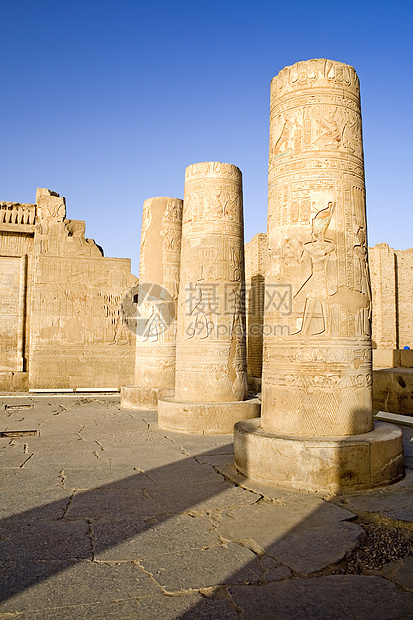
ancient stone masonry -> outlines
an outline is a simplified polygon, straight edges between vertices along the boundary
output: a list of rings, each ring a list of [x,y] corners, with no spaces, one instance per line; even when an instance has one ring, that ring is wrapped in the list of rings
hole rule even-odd
[[[253,383],[252,379],[257,378],[261,378],[262,372],[263,339],[264,325],[265,283],[265,276],[267,257],[268,252],[267,245],[267,235],[263,233],[258,233],[245,247],[246,291],[246,311],[247,333],[247,366],[249,382]]]
[[[35,204],[0,203],[0,389],[118,388],[121,380],[133,376],[134,332],[132,324],[127,325],[134,312],[132,297],[136,279],[130,272],[130,261],[126,259],[103,258],[103,251],[91,240],[85,238],[85,222],[67,219],[65,200],[56,193],[45,189],[37,189]]]
[[[233,165],[216,162],[193,164],[186,169],[182,236],[181,269],[178,309],[178,327],[176,349],[175,399],[159,399],[158,417],[160,426],[193,432],[230,432],[235,421],[258,415],[258,403],[247,401],[247,385],[245,331],[243,222],[241,172]]]
[[[278,432],[309,435],[354,434],[371,430],[371,370],[370,337],[371,296],[367,260],[363,160],[358,79],[352,67],[323,60],[315,60],[284,69],[272,82],[270,134],[268,229],[270,258],[267,288],[276,290],[275,301],[280,299],[279,292],[285,289],[287,296],[283,303],[269,305],[266,320],[274,329],[264,345],[264,397],[263,424]]]
[[[380,243],[368,249],[372,296],[372,330],[373,364],[385,367],[400,366],[400,358],[410,355],[402,350],[406,346],[410,346],[413,351],[413,323],[411,319],[413,312],[413,299],[411,293],[413,289],[413,249],[395,250],[385,243]],[[259,232],[245,247],[246,276],[247,290],[252,292],[247,297],[247,320],[256,324],[263,321],[264,300],[255,294],[254,280],[262,286],[265,280],[265,260],[267,249],[267,235]],[[248,374],[253,377],[260,377],[262,365],[262,349],[257,342],[254,331],[247,328]]]
[[[168,197],[149,198],[144,202],[142,224],[140,262],[140,281],[138,305],[135,374],[135,386],[122,388],[122,406],[138,408],[156,408],[159,396],[173,395],[175,380],[176,332],[177,298],[178,300],[182,222],[182,200]]]
[[[369,249],[369,259],[372,276],[373,306],[373,316],[372,337],[374,349],[403,349],[406,345],[413,349],[413,323],[412,319],[413,313],[413,248],[405,250],[395,250],[383,242]]]
[[[373,428],[371,390],[371,289],[367,258],[364,173],[358,76],[351,66],[324,59],[315,59],[284,68],[271,82],[268,221],[268,263],[265,286],[265,328],[262,391],[263,395],[261,427],[265,443],[269,436],[290,437],[290,458],[296,458],[306,437],[315,442],[312,468],[326,446],[317,445],[315,438],[344,436],[363,437],[368,443]],[[285,471],[285,464],[274,473],[275,480],[298,484],[301,476],[303,486],[323,484],[338,488],[342,485],[375,484],[376,464],[362,481],[345,481],[345,472],[332,471],[331,478],[325,473]],[[239,424],[238,468],[242,471],[246,467],[245,428],[257,427],[254,422]],[[402,457],[396,468],[386,471],[390,480],[401,475]],[[392,446],[396,455],[400,451],[400,436]],[[345,449],[345,443],[338,448],[334,443],[333,451]],[[377,478],[383,481],[385,465]],[[253,457],[249,453],[247,460],[252,468]],[[257,476],[266,466],[258,464]],[[252,441],[259,441],[257,433]]]

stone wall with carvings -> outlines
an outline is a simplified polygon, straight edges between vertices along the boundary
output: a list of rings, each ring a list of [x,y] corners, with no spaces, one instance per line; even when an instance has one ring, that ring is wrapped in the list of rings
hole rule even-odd
[[[385,243],[381,243],[369,249],[369,260],[372,282],[373,304],[373,323],[372,330],[373,348],[384,349],[403,349],[405,345],[413,348],[413,323],[412,319],[413,313],[413,248],[405,250],[395,250]]]
[[[267,260],[267,235],[264,233],[259,233],[254,236],[250,242],[245,245],[245,267],[246,289],[246,314],[247,336],[247,361],[248,375],[254,377],[260,377],[262,373],[263,333],[263,321],[265,297],[265,272]]]
[[[137,279],[130,273],[130,259],[104,258],[102,249],[92,240],[85,237],[85,222],[66,218],[65,199],[46,189],[37,189],[36,204],[0,203],[0,390],[83,388],[119,388],[122,383],[133,380],[135,344],[133,297],[136,291]]]
[[[395,349],[410,346],[413,350],[413,248],[405,250],[395,250],[385,243],[381,243],[369,249],[369,264],[371,277],[373,310],[372,317],[372,343],[374,349]],[[267,250],[267,235],[259,232],[250,242],[245,245],[245,256],[247,291],[253,289],[254,278],[262,287],[265,280],[265,258]],[[256,377],[261,375],[262,363],[262,345],[249,327],[247,334],[248,368],[249,375]],[[263,320],[263,296],[247,295],[247,321],[257,323]]]

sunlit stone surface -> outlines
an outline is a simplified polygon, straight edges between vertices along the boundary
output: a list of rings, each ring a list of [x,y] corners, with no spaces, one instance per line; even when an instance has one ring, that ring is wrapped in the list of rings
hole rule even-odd
[[[235,462],[241,473],[273,482],[317,490],[318,486],[339,490],[342,486],[359,487],[389,482],[401,476],[403,467],[400,433],[373,431],[371,384],[371,288],[368,268],[363,154],[358,76],[354,69],[345,64],[324,59],[315,59],[284,68],[271,82],[268,224],[268,255],[265,292],[262,419],[258,431],[254,422],[237,425]],[[331,444],[323,438],[337,438]]]
[[[182,236],[181,271],[177,326],[175,402],[159,402],[159,422],[161,426],[197,432],[231,432],[233,424],[238,420],[258,416],[259,405],[250,401],[243,402],[247,395],[246,340],[245,333],[243,215],[241,171],[235,166],[218,162],[202,162],[186,168]]]
[[[175,376],[175,351],[177,302],[179,282],[182,218],[182,200],[168,197],[154,197],[144,201],[141,240],[139,294],[137,308],[137,326],[135,380],[135,386],[122,388],[122,405],[140,408],[153,408],[157,406],[158,396],[173,395]]]

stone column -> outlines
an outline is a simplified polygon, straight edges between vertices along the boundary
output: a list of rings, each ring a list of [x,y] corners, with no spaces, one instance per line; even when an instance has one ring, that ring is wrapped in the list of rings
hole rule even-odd
[[[181,272],[178,312],[178,326],[176,356],[175,398],[159,400],[158,421],[160,426],[181,431],[207,433],[231,432],[236,421],[259,416],[259,402],[247,400],[247,386],[244,294],[245,290],[243,229],[242,178],[240,170],[233,165],[216,162],[193,164],[186,169],[182,237]]]
[[[268,222],[268,268],[266,276],[266,294],[262,418],[259,429],[249,430],[274,451],[269,459],[250,459],[244,429],[237,429],[236,465],[241,472],[268,481],[313,489],[339,490],[343,487],[375,486],[401,477],[403,464],[398,431],[384,425],[373,432],[371,384],[371,290],[367,254],[364,171],[358,76],[354,69],[346,64],[323,59],[315,59],[284,68],[271,82]],[[383,438],[386,427],[390,436]]]
[[[158,397],[174,394],[175,372],[176,320],[179,283],[182,219],[182,200],[168,197],[156,197],[145,200],[143,208],[140,261],[140,271],[137,313],[137,329],[135,375],[135,386],[122,388],[122,406],[144,409],[153,409],[157,407]]]

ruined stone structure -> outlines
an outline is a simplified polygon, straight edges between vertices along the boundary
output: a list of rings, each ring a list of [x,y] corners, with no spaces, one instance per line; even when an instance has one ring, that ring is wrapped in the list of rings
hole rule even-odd
[[[404,251],[395,250],[383,242],[369,249],[369,261],[372,281],[373,309],[372,339],[374,349],[402,349],[406,346],[413,348],[413,248]]]
[[[261,378],[262,372],[263,327],[265,292],[265,275],[268,250],[267,235],[263,233],[258,233],[245,247],[245,267],[246,289],[246,312],[247,334],[247,366],[249,381],[255,378]]]
[[[159,399],[158,418],[160,426],[190,432],[231,432],[234,422],[259,415],[259,402],[247,400],[247,379],[245,333],[243,220],[241,171],[235,166],[218,162],[206,162],[192,165],[186,169],[182,236],[181,269],[178,309],[178,327],[176,349],[175,398]]]
[[[173,395],[175,382],[176,335],[176,322],[179,282],[183,200],[174,198],[157,197],[148,199],[144,202],[142,224],[140,260],[140,283],[137,310],[137,320],[135,378],[134,387],[122,387],[122,406],[136,408],[157,408],[158,397]]]
[[[406,250],[395,250],[383,242],[368,249],[372,296],[372,329],[373,367],[413,367],[412,353],[402,350],[407,345],[413,350],[413,323],[410,318],[413,314],[413,298],[411,294],[413,287],[413,248]],[[245,245],[246,279],[247,291],[252,291],[247,297],[247,319],[256,324],[262,323],[264,308],[263,297],[255,294],[254,280],[262,285],[265,280],[265,268],[268,244],[266,233],[260,233]],[[261,377],[262,359],[262,344],[249,327],[247,331],[248,373],[250,377]]]
[[[373,430],[371,383],[371,291],[367,257],[364,174],[358,76],[351,66],[323,59],[316,59],[286,67],[271,81],[268,222],[268,264],[266,276],[265,322],[262,420],[237,423],[235,434],[235,463],[240,472],[263,481],[316,490],[338,491],[347,488],[359,488],[388,483],[401,477],[403,470],[401,432],[388,424]]]
[[[104,258],[102,250],[91,240],[85,238],[85,222],[67,219],[65,200],[56,193],[45,189],[37,189],[36,204],[0,203],[0,390],[44,389],[119,388],[125,377],[133,378],[133,358],[135,346],[133,326],[127,324],[134,311],[132,296],[136,278],[130,274],[130,259]]]

